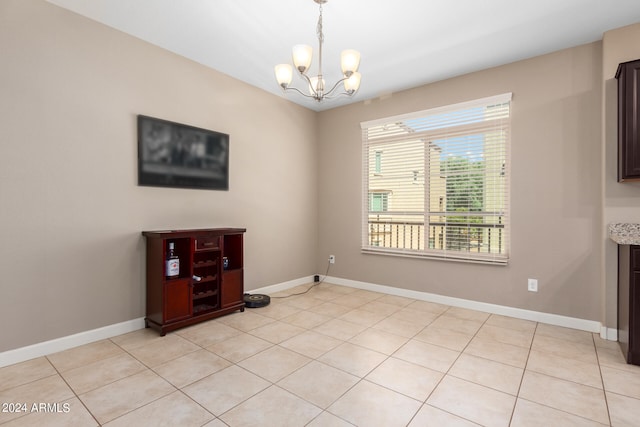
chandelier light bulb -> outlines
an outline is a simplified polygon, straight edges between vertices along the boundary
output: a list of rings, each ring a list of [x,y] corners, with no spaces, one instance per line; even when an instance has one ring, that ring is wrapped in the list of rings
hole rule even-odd
[[[361,74],[358,72],[353,72],[350,77],[345,80],[344,81],[344,87],[347,94],[351,94],[357,91],[360,85],[361,78]]]
[[[342,71],[345,77],[350,77],[353,73],[357,72],[359,66],[360,60],[360,54],[357,50],[350,49],[342,51],[341,56],[341,65]]]
[[[285,89],[288,87],[292,80],[293,74],[292,66],[289,64],[280,64],[275,67],[275,72],[277,81],[279,85]]]
[[[303,75],[310,66],[312,59],[312,54],[313,50],[311,46],[305,45],[295,45],[292,50],[293,61],[296,68]]]

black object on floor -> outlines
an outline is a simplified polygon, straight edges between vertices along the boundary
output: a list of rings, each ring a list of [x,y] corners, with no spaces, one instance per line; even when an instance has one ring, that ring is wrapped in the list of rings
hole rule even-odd
[[[260,294],[244,294],[244,298],[245,306],[249,308],[256,308],[263,307],[269,305],[270,301],[270,297],[268,295]]]

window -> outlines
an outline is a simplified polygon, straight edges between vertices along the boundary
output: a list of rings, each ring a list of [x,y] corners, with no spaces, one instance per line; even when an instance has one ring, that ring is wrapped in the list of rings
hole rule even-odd
[[[362,250],[366,252],[506,264],[509,257],[509,173],[510,93],[497,96],[410,114],[362,123],[363,141],[363,193]],[[381,152],[384,152],[384,174],[381,174]],[[388,204],[389,194],[393,194],[393,207]]]

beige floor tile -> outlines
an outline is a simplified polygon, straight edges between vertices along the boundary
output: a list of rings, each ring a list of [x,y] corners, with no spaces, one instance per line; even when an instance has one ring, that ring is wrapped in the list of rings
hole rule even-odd
[[[518,319],[510,317],[494,314],[492,314],[485,323],[485,325],[495,326],[510,329],[516,330],[521,332],[530,333],[534,333],[537,326],[537,322],[522,319]]]
[[[307,329],[311,329],[321,324],[333,319],[333,317],[329,316],[308,311],[301,311],[297,313],[286,317],[281,320],[296,326],[301,327]]]
[[[276,386],[272,386],[263,391],[219,417],[226,423],[235,427],[249,427],[262,426],[269,427],[273,426],[294,427],[305,425],[321,413],[321,409]]]
[[[393,314],[402,308],[397,305],[389,304],[382,302],[378,299],[367,303],[361,306],[360,309],[380,314],[389,315]]]
[[[247,309],[243,312],[234,313],[218,318],[217,321],[226,325],[244,332],[248,332],[259,327],[264,326],[275,321],[275,319],[252,312]]]
[[[101,424],[108,422],[171,393],[177,389],[156,374],[147,370],[135,375],[130,376],[89,392],[79,395],[80,399]]]
[[[293,351],[278,346],[274,346],[242,361],[238,363],[238,365],[271,382],[276,382],[298,369],[307,364],[311,359]]]
[[[603,385],[599,366],[595,364],[583,362],[570,358],[561,357],[548,353],[531,350],[527,364],[527,370],[536,372],[562,379],[602,389]]]
[[[525,371],[519,397],[582,417],[605,424],[609,422],[608,413],[603,390],[529,371]]]
[[[447,315],[448,312],[435,319],[430,325],[431,326],[447,329],[469,335],[473,335],[477,333],[484,321],[476,320],[464,319],[448,315]]]
[[[517,395],[524,371],[523,369],[482,358],[466,354],[462,354],[448,372],[449,375],[466,380],[470,382],[494,389],[508,394]]]
[[[458,351],[462,351],[469,343],[473,337],[473,335],[454,331],[437,326],[429,325],[414,337],[414,339]]]
[[[628,365],[620,349],[598,348],[597,351],[599,364],[603,366],[607,366],[612,368],[629,372],[633,374],[640,374],[640,366],[629,364]]]
[[[413,323],[420,326],[426,326],[432,323],[436,319],[441,315],[439,314],[428,311],[423,311],[411,308],[408,306],[396,312],[392,315],[394,319],[397,319]]]
[[[560,338],[556,338],[549,336],[536,333],[531,348],[533,350],[550,353],[562,357],[570,358],[589,363],[596,364],[598,363],[595,346],[592,344],[586,344]]]
[[[451,307],[446,305],[425,301],[415,301],[405,307],[412,309],[434,313],[439,315],[447,311]]]
[[[220,420],[220,419],[217,418],[204,425],[201,427],[228,427],[228,425]]]
[[[295,314],[301,312],[302,309],[286,304],[278,304],[270,303],[268,306],[254,309],[256,312],[258,314],[278,320],[282,319]]]
[[[355,386],[328,408],[329,412],[358,426],[383,426],[387,427],[400,426],[406,426],[421,406],[421,402],[368,381],[363,380]]]
[[[66,371],[61,374],[62,376],[76,394],[81,394],[103,386],[126,377],[143,371],[147,369],[143,364],[128,354],[121,354],[105,359],[99,360],[84,366]]]
[[[365,310],[363,309],[354,309],[341,316],[340,319],[368,327],[372,326],[387,317],[388,315]]]
[[[409,427],[477,427],[477,424],[436,408],[428,404],[424,404],[408,426]]]
[[[312,312],[323,315],[332,317],[333,318],[338,317],[345,314],[353,309],[352,307],[341,305],[331,302],[324,302],[320,304],[313,306],[308,309]]]
[[[640,400],[640,372],[634,373],[611,368],[606,366],[602,366],[601,369],[605,390],[611,392]]]
[[[349,342],[387,355],[391,355],[409,340],[407,338],[396,335],[380,330],[369,328],[349,340]]]
[[[0,392],[0,404],[19,403],[20,411],[15,408],[7,408],[6,412],[0,408],[0,424],[16,418],[20,418],[31,412],[33,404],[46,403],[56,403],[65,401],[74,397],[74,395],[72,391],[59,375],[53,375],[12,388]]]
[[[34,359],[0,368],[0,391],[8,389],[56,374],[57,372],[46,357],[40,357]]]
[[[132,426],[141,427],[174,427],[178,426],[183,427],[198,427],[216,418],[201,406],[180,392],[175,392],[124,415],[106,424],[105,427],[128,427]]]
[[[617,427],[637,427],[640,419],[640,400],[608,392],[606,394],[610,412],[612,426]]]
[[[195,401],[212,413],[217,416],[221,415],[254,395],[270,386],[269,382],[248,371],[237,366],[233,365],[184,388],[182,391]]]
[[[362,378],[388,357],[384,354],[371,350],[349,343],[345,343],[319,357],[318,361],[322,362],[339,369]]]
[[[536,331],[536,335],[539,335],[573,342],[585,345],[594,346],[594,341],[592,333],[575,329],[568,328],[552,325],[541,323],[539,323]]]
[[[4,427],[69,427],[77,426],[88,427],[98,426],[97,422],[76,397],[60,402],[48,402],[55,405],[47,409],[44,408],[35,410],[27,415],[12,420],[1,425]]]
[[[120,354],[125,354],[122,349],[109,340],[102,340],[90,344],[84,345],[46,356],[47,358],[57,370],[61,372],[87,365],[96,361],[108,358]]]
[[[413,322],[391,315],[374,325],[373,328],[381,330],[390,333],[408,338],[411,338],[421,331],[424,327],[422,324]]]
[[[286,298],[286,304],[303,310],[308,310],[324,303],[324,301],[314,298],[309,295],[295,295],[290,297]],[[283,295],[292,295],[289,293],[283,293]]]
[[[421,401],[425,401],[443,377],[443,373],[426,368],[406,361],[391,357],[386,360],[365,377],[365,379],[382,386],[403,394],[414,399]]]
[[[385,295],[376,300],[386,304],[391,304],[400,307],[405,307],[415,301],[410,298],[392,295]]]
[[[334,319],[313,328],[313,331],[338,339],[345,341],[350,339],[366,329],[367,327],[360,324],[350,322],[340,319]]]
[[[447,375],[425,403],[466,419],[488,427],[499,426],[508,426],[517,397]]]
[[[150,328],[144,328],[129,333],[113,337],[109,339],[123,349],[128,351],[132,349],[149,343],[152,341],[158,341],[164,339],[157,331]]]
[[[326,411],[324,411],[305,427],[353,427],[353,424],[349,423],[346,421]]]
[[[539,427],[543,426],[580,427],[601,427],[609,424],[603,424],[555,409],[522,399],[518,399],[514,413],[512,418],[511,427]]]
[[[441,372],[447,372],[461,353],[417,340],[411,340],[397,351],[393,356],[400,359],[431,369]]]
[[[314,359],[342,344],[343,341],[329,336],[312,331],[307,331],[279,344],[280,346],[296,352],[308,357]]]
[[[232,363],[206,350],[201,349],[165,363],[154,368],[155,372],[176,387],[181,388],[223,369],[231,365]]]
[[[479,330],[476,335],[478,338],[485,338],[504,343],[522,347],[530,349],[533,338],[533,332],[527,332],[485,324]]]
[[[241,333],[238,329],[229,326],[214,320],[193,326],[189,328],[179,330],[174,333],[189,341],[202,347],[206,347],[215,343],[227,340]]]
[[[266,349],[274,345],[269,342],[254,336],[248,333],[242,333],[224,341],[220,341],[207,347],[208,350],[234,363],[237,363]]]
[[[195,351],[200,350],[199,346],[176,334],[167,335],[161,340],[157,341],[153,341],[149,343],[130,350],[130,354],[147,366],[152,368]]]
[[[316,286],[308,293],[313,297],[325,301],[331,301],[344,297],[345,294],[340,294],[342,293],[335,292],[328,288],[324,288]]]
[[[524,368],[526,364],[529,351],[525,348],[511,345],[484,338],[474,337],[464,351],[464,353],[510,365],[520,368]]]
[[[483,323],[490,317],[489,313],[457,307],[450,307],[443,315],[448,316],[454,317],[465,320],[469,320],[478,321]]]
[[[305,331],[305,329],[285,322],[276,321],[252,330],[249,333],[259,338],[270,342],[274,344],[280,343]]]
[[[335,401],[358,382],[360,378],[328,365],[315,361],[313,361],[278,382],[277,385],[321,408],[325,409]]]

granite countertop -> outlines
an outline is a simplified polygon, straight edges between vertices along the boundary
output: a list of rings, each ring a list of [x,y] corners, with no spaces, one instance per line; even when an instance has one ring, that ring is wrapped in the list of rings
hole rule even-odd
[[[640,245],[640,224],[628,223],[613,223],[609,224],[608,231],[609,237],[615,242],[621,245]]]

